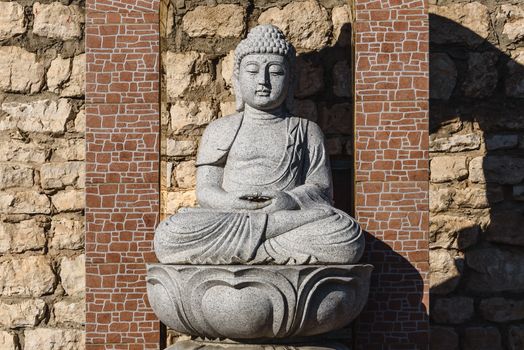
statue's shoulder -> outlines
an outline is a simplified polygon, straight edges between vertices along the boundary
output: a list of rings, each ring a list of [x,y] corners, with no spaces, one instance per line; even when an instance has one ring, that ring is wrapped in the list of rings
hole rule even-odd
[[[242,121],[243,113],[238,113],[220,118],[213,121],[207,126],[201,140],[197,156],[197,165],[212,164],[219,162],[229,151],[239,129]]]

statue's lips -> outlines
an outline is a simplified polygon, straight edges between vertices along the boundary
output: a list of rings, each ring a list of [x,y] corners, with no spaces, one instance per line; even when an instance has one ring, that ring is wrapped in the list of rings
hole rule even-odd
[[[266,97],[270,95],[270,91],[255,91],[255,95],[263,97]]]

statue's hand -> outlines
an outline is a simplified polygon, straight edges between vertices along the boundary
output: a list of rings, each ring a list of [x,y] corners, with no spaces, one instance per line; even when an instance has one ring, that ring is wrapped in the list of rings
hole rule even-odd
[[[261,201],[254,201],[246,199],[253,197],[253,193],[244,191],[232,191],[227,193],[226,198],[228,204],[231,209],[244,210],[256,210],[261,209],[271,204],[271,200]]]
[[[283,191],[266,191],[262,192],[262,196],[266,196],[271,198],[270,204],[263,208],[262,211],[269,213],[275,212],[283,210],[290,210],[299,209],[299,206],[295,199],[287,193]]]

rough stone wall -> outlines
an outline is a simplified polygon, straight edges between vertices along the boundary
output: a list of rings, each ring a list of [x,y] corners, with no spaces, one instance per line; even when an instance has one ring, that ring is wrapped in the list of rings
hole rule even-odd
[[[480,1],[433,0],[430,8],[431,134],[430,241],[432,350],[524,349],[524,160],[524,3],[520,1]]]
[[[0,2],[0,350],[84,349],[84,217],[84,139],[85,117],[83,108],[84,84],[84,1],[78,0],[48,1],[19,0]]]
[[[209,1],[165,1],[161,18],[163,87],[162,102],[162,209],[163,215],[175,213],[181,206],[195,206],[195,158],[199,140],[206,125],[212,120],[235,112],[235,102],[231,81],[234,49],[250,28],[263,23],[272,23],[282,28],[298,50],[297,69],[300,77],[295,90],[295,114],[316,121],[324,131],[329,152],[333,159],[351,160],[353,117],[350,58],[350,11],[345,0],[330,1],[288,1],[214,1],[211,6]]]

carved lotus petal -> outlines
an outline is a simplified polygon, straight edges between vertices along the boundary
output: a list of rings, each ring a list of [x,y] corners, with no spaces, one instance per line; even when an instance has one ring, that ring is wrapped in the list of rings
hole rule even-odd
[[[362,309],[367,300],[372,265],[304,266],[203,266],[154,264],[148,266],[148,293],[151,305],[159,318],[170,327],[182,333],[208,338],[259,339],[289,338],[316,335],[342,328],[354,319]]]

